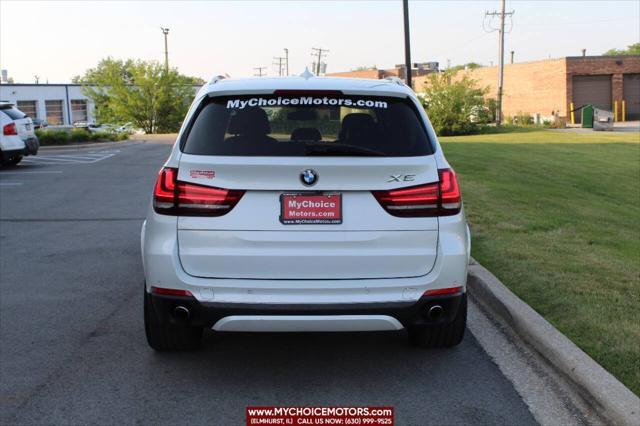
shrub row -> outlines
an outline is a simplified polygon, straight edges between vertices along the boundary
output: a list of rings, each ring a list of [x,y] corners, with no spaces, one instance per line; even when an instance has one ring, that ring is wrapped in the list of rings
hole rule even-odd
[[[35,131],[41,146],[52,145],[61,145],[69,143],[80,143],[94,141],[118,141],[127,139],[129,135],[125,133],[94,132],[90,132],[84,129],[73,129],[70,131],[49,129],[43,130],[39,129]]]

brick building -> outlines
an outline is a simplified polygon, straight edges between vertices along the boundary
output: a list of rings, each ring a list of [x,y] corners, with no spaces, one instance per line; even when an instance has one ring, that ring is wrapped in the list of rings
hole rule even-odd
[[[622,100],[625,104],[625,120],[640,120],[640,54],[628,56],[583,56],[518,63],[505,65],[504,76],[503,115],[510,116],[525,113],[547,117],[555,113],[570,120],[571,103],[576,108],[586,104],[593,104],[613,112],[617,104],[618,120],[622,120]],[[494,66],[462,71],[477,82],[479,87],[489,87],[489,96],[495,97],[498,77],[498,68]],[[417,93],[423,90],[426,77],[415,79],[414,87]],[[575,113],[576,122],[580,121],[580,112]]]
[[[334,77],[363,78],[378,79],[382,79],[390,77],[396,77],[404,79],[406,74],[405,72],[406,66],[403,64],[397,64],[394,68],[386,69],[379,69],[375,67],[364,69],[350,71],[329,73],[325,76]],[[431,73],[439,71],[439,62],[427,62],[423,63],[412,63],[412,77],[420,77],[425,76]]]

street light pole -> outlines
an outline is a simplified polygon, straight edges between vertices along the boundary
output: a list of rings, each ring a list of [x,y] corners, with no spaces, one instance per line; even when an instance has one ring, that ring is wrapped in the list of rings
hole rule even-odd
[[[165,52],[165,71],[167,72],[169,71],[168,52],[168,38],[169,28],[164,28],[160,27],[164,35]]]
[[[409,16],[408,5],[408,0],[403,0],[403,6],[404,28],[405,56],[405,79],[407,86],[412,87],[411,63],[410,44]]]

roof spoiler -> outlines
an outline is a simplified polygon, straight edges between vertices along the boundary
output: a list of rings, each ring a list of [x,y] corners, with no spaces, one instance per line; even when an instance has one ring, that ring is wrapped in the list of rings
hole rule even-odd
[[[213,85],[222,80],[230,78],[231,77],[227,74],[223,75],[217,75],[212,78],[209,82],[209,85]]]
[[[405,85],[405,84],[404,80],[403,80],[398,77],[394,76],[389,76],[391,77],[387,77],[384,79],[399,85]]]

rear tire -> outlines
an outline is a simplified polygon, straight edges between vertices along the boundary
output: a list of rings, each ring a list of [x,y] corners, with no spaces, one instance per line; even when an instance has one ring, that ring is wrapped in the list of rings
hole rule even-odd
[[[456,316],[452,322],[432,325],[417,325],[408,327],[408,334],[410,343],[414,346],[424,348],[439,348],[452,347],[458,345],[462,340],[466,329],[467,309],[467,297],[466,292],[462,297]]]
[[[145,330],[147,341],[150,347],[157,351],[167,351],[194,350],[200,347],[203,330],[201,327],[197,327],[183,326],[172,324],[167,321],[161,322],[153,308],[150,295],[145,290],[144,299],[144,312]]]

